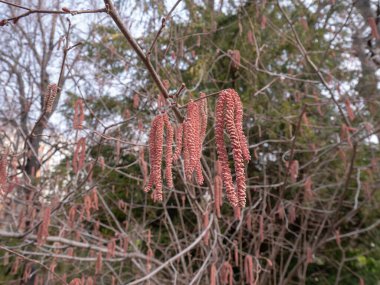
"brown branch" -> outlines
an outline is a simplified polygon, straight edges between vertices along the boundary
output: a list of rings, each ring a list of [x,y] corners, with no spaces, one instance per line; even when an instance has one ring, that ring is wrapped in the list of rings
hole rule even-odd
[[[92,9],[84,10],[74,10],[64,9],[60,10],[38,9],[34,9],[26,7],[21,5],[10,3],[8,1],[0,0],[0,3],[26,10],[28,11],[24,13],[17,16],[1,20],[2,25],[4,25],[11,21],[16,22],[22,18],[26,17],[32,14],[69,14],[73,15],[95,13],[103,13],[107,11],[106,8],[96,9],[90,10]]]
[[[166,99],[170,98],[170,97],[163,83],[159,77],[149,59],[145,55],[144,51],[142,49],[132,36],[124,23],[120,17],[112,1],[113,0],[103,0],[106,6],[107,12],[111,17],[117,26],[128,42],[135,51],[140,59],[146,67],[152,78],[155,83],[162,94]],[[176,117],[179,122],[183,122],[183,117],[179,110],[176,106],[171,106],[172,110],[173,110]]]

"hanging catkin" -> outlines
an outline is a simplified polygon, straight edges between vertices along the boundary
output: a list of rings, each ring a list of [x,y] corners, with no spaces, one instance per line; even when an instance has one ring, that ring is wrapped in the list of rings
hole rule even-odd
[[[178,160],[180,156],[182,151],[183,137],[183,125],[182,123],[178,125],[175,130],[175,134],[176,142],[175,141],[176,147],[173,158],[173,162],[177,161]]]
[[[37,236],[37,244],[40,245],[44,244],[48,236],[48,228],[50,224],[50,221],[51,209],[48,207],[44,209],[43,214],[42,221],[40,225],[39,226]]]
[[[86,146],[86,139],[83,137],[77,141],[76,147],[74,152],[73,161],[73,170],[76,175],[81,169],[82,169],[84,165]]]
[[[196,175],[196,180],[199,185],[203,184],[204,178],[203,178],[201,162],[202,149],[202,145],[205,137],[207,125],[207,101],[205,98],[205,94],[201,92],[200,96],[201,100],[195,101],[190,101],[187,106],[187,114],[186,119],[183,124],[183,154],[185,171],[186,179],[191,180],[194,171]]]
[[[80,130],[83,128],[82,123],[83,125],[84,117],[84,107],[83,100],[81,99],[77,99],[74,106],[74,114],[73,125],[73,129]]]
[[[7,189],[7,168],[8,164],[7,159],[7,152],[3,152],[1,155],[0,162],[0,194],[5,194]]]
[[[252,285],[254,284],[253,267],[253,260],[251,255],[246,255],[244,265],[245,274],[245,278],[246,284]]]
[[[220,92],[216,105],[216,120],[215,133],[218,157],[222,168],[222,178],[226,191],[226,195],[230,203],[234,207],[244,207],[246,202],[246,184],[244,161],[250,161],[250,156],[248,146],[242,127],[242,119],[243,113],[242,106],[239,95],[232,89],[227,89]],[[224,139],[224,128],[226,130],[233,148],[233,157],[236,175],[236,179],[237,189],[235,190],[232,178],[231,170],[229,166],[228,156]]]
[[[169,188],[173,188],[172,168],[173,156],[173,150],[172,150],[174,131],[169,120],[169,116],[165,113],[163,116],[165,128],[166,128],[166,146],[165,161],[166,165],[165,174],[166,181]]]
[[[152,187],[156,187],[155,188],[152,194],[153,201],[162,201],[163,197],[162,186],[163,188],[162,179],[162,161],[164,138],[164,127],[166,127],[166,152],[165,156],[166,168],[165,177],[169,188],[173,188],[172,171],[172,167],[173,155],[172,151],[173,137],[174,132],[169,120],[167,113],[162,115],[157,115],[152,122],[151,126],[151,130],[149,136],[149,153],[151,169],[149,180],[147,185],[143,191],[148,192]]]
[[[211,266],[210,275],[210,285],[216,285],[216,274],[217,272],[216,267],[214,262]]]
[[[57,93],[58,88],[56,84],[49,84],[47,90],[47,91],[44,95],[44,108],[47,113],[51,113],[52,111],[55,100]]]

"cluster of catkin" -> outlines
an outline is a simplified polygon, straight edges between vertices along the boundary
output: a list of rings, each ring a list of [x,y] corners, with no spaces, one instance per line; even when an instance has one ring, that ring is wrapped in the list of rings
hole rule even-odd
[[[216,119],[215,134],[218,157],[221,167],[221,175],[226,191],[226,195],[228,200],[233,207],[245,207],[246,201],[246,186],[245,167],[244,162],[250,161],[250,155],[246,138],[243,131],[242,126],[243,110],[240,98],[237,92],[232,89],[227,89],[220,92],[217,100],[215,113]],[[233,157],[236,175],[236,191],[234,186],[231,171],[229,164],[228,154],[226,149],[224,135],[225,129],[229,138],[232,148]]]
[[[164,129],[166,129],[166,146],[165,161],[166,167],[165,176],[168,187],[173,188],[172,167],[173,153],[172,149],[174,132],[173,128],[170,122],[167,113],[156,116],[152,122],[149,137],[149,152],[151,169],[148,183],[144,190],[147,193],[152,187],[156,187],[155,188],[152,194],[153,201],[162,201],[163,197],[163,187],[161,170],[162,166],[162,160],[164,140]]]
[[[156,186],[152,196],[155,201],[161,201],[163,197],[162,190],[162,179],[161,170],[164,140],[164,126],[166,129],[166,178],[168,187],[173,188],[172,171],[172,162],[178,160],[182,153],[184,162],[185,174],[186,179],[190,181],[195,173],[196,182],[200,185],[204,182],[201,163],[202,149],[202,145],[206,134],[207,122],[207,102],[205,93],[201,93],[199,99],[190,101],[187,105],[187,113],[186,118],[183,123],[176,128],[176,148],[174,156],[172,152],[173,136],[173,129],[166,114],[156,116],[152,122],[149,138],[149,143],[151,171],[148,184],[145,189],[146,193],[154,186]],[[215,204],[217,211],[217,216],[220,216],[220,207],[222,203],[221,193],[222,185],[225,185],[227,199],[234,208],[244,207],[246,202],[246,186],[245,167],[244,163],[250,160],[250,155],[246,138],[242,128],[243,110],[239,95],[232,89],[227,89],[220,92],[216,104],[216,121],[215,132],[218,157],[219,158],[217,176],[215,180]],[[232,146],[236,177],[236,191],[233,182],[224,136],[225,130]]]

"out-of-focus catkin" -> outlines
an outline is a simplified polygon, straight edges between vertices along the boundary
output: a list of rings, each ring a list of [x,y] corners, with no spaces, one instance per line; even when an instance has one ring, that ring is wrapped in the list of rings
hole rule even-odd
[[[6,191],[7,187],[7,164],[8,166],[7,158],[7,152],[3,152],[1,155],[0,162],[0,194],[4,194],[8,191]]]
[[[49,84],[47,88],[47,92],[45,93],[44,100],[44,104],[45,110],[47,113],[51,113],[53,108],[58,89],[57,85],[53,83],[54,84]]]
[[[80,130],[83,128],[84,114],[84,107],[83,100],[81,99],[77,99],[74,106],[74,114],[73,125],[73,129]]]
[[[39,226],[37,236],[37,244],[40,245],[44,244],[48,236],[48,228],[50,224],[50,221],[51,209],[48,207],[44,209],[43,214],[42,221],[40,225]]]
[[[216,285],[216,274],[217,272],[216,267],[214,262],[211,266],[210,275],[210,285]]]
[[[83,137],[77,141],[76,146],[74,153],[73,160],[73,170],[76,175],[82,168],[83,168],[85,159],[86,145],[86,139]]]

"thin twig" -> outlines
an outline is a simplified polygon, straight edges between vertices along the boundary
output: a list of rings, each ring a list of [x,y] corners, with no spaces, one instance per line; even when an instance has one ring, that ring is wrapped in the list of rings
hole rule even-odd
[[[147,53],[146,57],[149,58],[154,48],[159,37],[166,25],[166,23],[171,16],[171,15],[175,9],[179,4],[181,1],[182,0],[178,0],[169,12],[165,18],[162,18],[161,26],[156,35],[154,39],[148,52]]]
[[[209,230],[212,224],[214,216],[211,213],[209,223],[206,229],[200,234],[198,238],[193,241],[189,246],[165,262],[150,273],[147,275],[143,277],[132,282],[128,283],[129,285],[140,284],[149,279],[153,276],[155,275],[164,268],[176,260],[180,257],[188,252],[198,244],[203,238]]]

